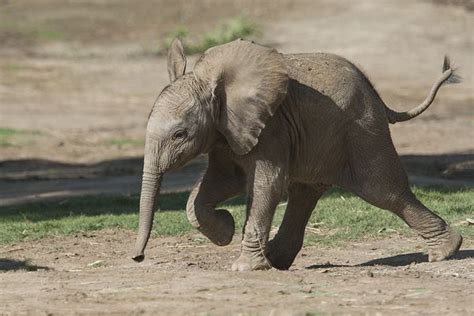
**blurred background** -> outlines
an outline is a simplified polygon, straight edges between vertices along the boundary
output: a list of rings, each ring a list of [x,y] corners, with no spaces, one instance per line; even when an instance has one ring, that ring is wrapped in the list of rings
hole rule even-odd
[[[168,81],[165,55],[170,40],[178,35],[183,39],[188,56],[188,70],[192,69],[195,59],[207,48],[241,37],[275,48],[284,53],[325,51],[342,55],[364,70],[388,105],[397,110],[409,109],[422,101],[440,73],[444,54],[449,54],[459,70],[464,83],[443,87],[431,108],[420,117],[412,121],[391,126],[394,141],[413,182],[473,184],[474,174],[474,81],[474,0],[403,0],[395,1],[373,0],[314,0],[218,0],[187,1],[181,0],[131,1],[119,0],[0,0],[0,204],[5,205],[46,198],[98,193],[135,193],[139,191],[146,120],[155,98]],[[199,158],[181,171],[169,176],[164,186],[170,190],[184,189],[192,185],[205,166],[205,159]]]

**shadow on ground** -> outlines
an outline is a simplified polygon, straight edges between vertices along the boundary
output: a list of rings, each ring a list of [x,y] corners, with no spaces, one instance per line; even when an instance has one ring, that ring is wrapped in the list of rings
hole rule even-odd
[[[428,255],[419,252],[417,253],[411,253],[393,256],[371,260],[370,261],[355,265],[341,265],[328,263],[324,264],[320,264],[312,265],[305,268],[307,269],[327,269],[345,267],[358,267],[379,266],[377,265],[396,267],[407,266],[414,263],[418,264],[419,263],[428,262]],[[474,250],[470,249],[458,251],[450,260],[460,260],[470,258],[474,258]]]
[[[473,181],[474,177],[474,153],[470,152],[468,153],[449,154],[437,155],[405,155],[401,156],[402,163],[409,174],[418,175],[422,175],[434,177],[441,177],[447,179]]]
[[[128,158],[108,160],[90,164],[72,163],[65,163],[56,161],[40,159],[5,160],[0,162],[0,180],[7,181],[36,180],[74,179],[84,179],[113,176],[136,175],[140,175],[143,167],[143,157],[138,157],[134,158]]]
[[[11,205],[16,205],[24,203],[98,194],[123,194],[130,195],[137,194],[140,190],[141,175],[143,164],[143,157],[110,160],[92,164],[69,164],[44,160],[10,160],[0,162],[0,206]],[[411,184],[426,186],[474,187],[474,152],[439,155],[407,155],[400,157],[410,177]],[[162,192],[188,191],[199,180],[207,165],[206,157],[200,156],[181,169],[166,174],[162,186]]]
[[[5,271],[24,270],[29,271],[48,270],[52,270],[48,267],[44,266],[39,266],[31,264],[26,260],[17,260],[4,258],[0,258],[0,271],[7,272]]]
[[[10,160],[0,161],[0,181],[40,180],[71,179],[85,179],[115,176],[136,175],[140,175],[143,167],[143,157],[137,157],[135,158],[114,159],[91,164],[84,164],[64,163],[55,161],[38,159],[32,159]],[[474,152],[457,153],[436,155],[402,155],[401,159],[408,173],[431,176],[436,177],[443,177],[447,179],[474,179]],[[205,156],[200,156],[180,170],[183,172],[202,172],[205,168],[207,163]]]
[[[105,161],[93,164],[68,164],[42,160],[21,160],[0,162],[0,206],[15,205],[31,202],[58,200],[74,197],[103,194],[119,194],[132,195],[140,192],[143,158],[132,158]],[[162,184],[162,192],[173,192],[190,190],[199,179],[206,168],[207,163],[205,157],[199,157],[179,170],[167,173]]]

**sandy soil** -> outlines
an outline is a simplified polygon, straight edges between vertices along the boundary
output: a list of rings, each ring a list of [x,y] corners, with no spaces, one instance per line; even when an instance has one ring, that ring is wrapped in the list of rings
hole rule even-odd
[[[0,127],[39,131],[23,135],[20,145],[0,147],[0,204],[12,204],[46,198],[97,193],[136,192],[139,188],[143,138],[147,115],[157,94],[167,81],[166,60],[153,54],[159,40],[179,23],[187,24],[197,34],[221,18],[244,12],[262,25],[262,36],[257,40],[285,52],[333,52],[347,57],[365,71],[387,104],[396,109],[407,109],[422,101],[440,72],[443,55],[449,53],[458,66],[465,83],[443,87],[431,109],[415,120],[391,127],[394,142],[415,183],[442,183],[473,186],[474,163],[474,74],[473,3],[467,0],[403,1],[308,1],[181,1],[64,1],[46,0],[37,2],[0,0]],[[6,313],[54,314],[81,313],[127,314],[224,313],[301,314],[315,312],[346,314],[434,314],[465,315],[473,312],[473,241],[467,240],[456,260],[429,264],[420,252],[421,241],[401,238],[347,244],[340,248],[305,247],[290,271],[235,273],[227,271],[238,254],[238,243],[222,249],[208,244],[197,235],[174,238],[155,238],[150,245],[147,261],[138,265],[127,259],[134,233],[119,231],[104,232],[9,245],[0,248],[0,311]],[[187,167],[184,172],[169,176],[169,189],[186,188],[206,164],[201,160]]]
[[[468,246],[472,250],[461,250],[454,260],[437,263],[426,263],[427,257],[420,252],[423,248],[421,240],[406,239],[395,236],[387,240],[347,243],[342,248],[304,247],[289,272],[275,270],[245,273],[230,272],[229,267],[239,254],[238,238],[229,246],[221,248],[205,242],[200,235],[189,235],[177,238],[155,238],[150,244],[147,259],[139,265],[127,257],[127,250],[132,246],[133,236],[129,231],[102,231],[97,233],[48,239],[37,242],[22,243],[0,248],[0,256],[11,259],[0,259],[0,270],[8,271],[1,274],[0,302],[3,312],[10,313],[20,311],[35,314],[61,315],[73,311],[77,313],[130,314],[190,314],[201,313],[215,315],[231,314],[300,315],[311,313],[359,315],[412,314],[466,315],[473,313],[474,253],[471,242]]]

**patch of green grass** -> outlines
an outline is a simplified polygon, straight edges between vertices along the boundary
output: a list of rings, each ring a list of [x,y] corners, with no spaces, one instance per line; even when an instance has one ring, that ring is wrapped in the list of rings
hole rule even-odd
[[[201,53],[214,46],[224,44],[237,39],[252,36],[259,35],[259,28],[257,24],[244,15],[240,15],[226,20],[219,23],[212,29],[199,36],[192,37],[187,26],[183,25],[177,26],[174,30],[170,32],[159,50],[159,53],[163,53],[166,49],[168,49],[173,39],[177,38],[181,38],[186,53],[191,54]]]
[[[139,195],[127,196],[123,195],[101,196],[91,196],[70,198],[60,201],[51,201],[25,204],[16,206],[0,207],[0,244],[11,243],[26,239],[37,239],[54,235],[67,235],[82,232],[87,232],[107,228],[137,229],[137,213],[139,201]],[[173,235],[182,234],[191,229],[186,219],[184,212],[176,212],[184,209],[188,193],[173,193],[171,194],[162,194],[159,200],[158,207],[167,211],[156,213],[155,220],[154,235]]]
[[[20,131],[9,128],[0,128],[0,137],[9,137],[9,136],[17,134]]]
[[[65,34],[57,24],[52,20],[33,20],[21,18],[12,18],[7,15],[5,16],[0,16],[0,27],[1,33],[7,34],[9,36],[14,36],[17,41],[27,42],[42,41],[59,41],[65,39]]]
[[[106,142],[109,144],[121,147],[126,146],[136,146],[136,147],[140,146],[144,146],[144,140],[142,139],[134,139],[127,138],[123,138],[119,139],[112,139]]]
[[[40,25],[36,28],[32,30],[31,29],[32,36],[41,40],[48,41],[60,41],[64,39],[65,38],[65,34],[51,25],[47,24],[43,24],[45,25]]]
[[[309,243],[320,243],[329,244],[347,240],[358,240],[366,238],[375,238],[387,236],[393,234],[399,234],[407,236],[417,235],[402,220],[391,212],[374,207],[350,193],[339,190],[332,190],[318,203],[317,210],[311,217],[308,226],[320,229],[324,234],[308,233],[305,240]],[[437,187],[426,188],[414,187],[414,194],[429,208],[438,214],[450,223],[455,224],[474,215],[474,189],[453,189]],[[458,229],[467,236],[474,236],[474,228],[461,225]]]
[[[54,235],[66,235],[109,228],[116,228],[136,230],[138,223],[138,216],[139,195],[117,195],[113,196],[94,196],[70,198],[60,201],[52,201],[0,207],[0,244],[7,244],[25,240],[37,239]],[[340,190],[331,190],[320,201],[308,224],[309,229],[306,234],[306,244],[334,245],[344,241],[384,237],[391,234],[415,235],[400,219],[389,212],[373,207],[351,194]],[[473,216],[474,190],[468,189],[425,188],[415,188],[416,195],[428,206],[449,222],[454,224]],[[153,236],[170,235],[181,235],[194,230],[188,222],[184,211],[188,193],[171,193],[159,195],[158,208],[163,211],[155,213]],[[237,232],[241,231],[245,215],[245,199],[241,197],[224,203],[224,208],[229,209],[235,218]],[[276,212],[273,225],[278,226],[282,219],[285,205],[280,205]],[[457,227],[465,237],[474,237],[474,232],[472,226]]]
[[[25,66],[21,64],[15,63],[7,63],[9,64],[5,64],[2,66],[2,70],[9,73],[16,73],[25,69]],[[1,136],[1,131],[0,134]]]
[[[42,135],[42,132],[34,130],[26,131],[28,130],[22,130],[7,128],[0,128],[0,147],[4,147],[19,146],[29,145],[33,143],[35,138]]]
[[[8,147],[13,145],[11,141],[14,136],[19,134],[21,132],[20,131],[8,128],[0,128],[0,147]]]

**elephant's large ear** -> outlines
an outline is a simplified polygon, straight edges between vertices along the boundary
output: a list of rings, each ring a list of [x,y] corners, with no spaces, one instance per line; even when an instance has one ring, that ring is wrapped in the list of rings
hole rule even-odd
[[[217,128],[225,137],[228,143],[234,152],[241,155],[249,152],[258,142],[258,138],[267,121],[275,112],[286,96],[288,85],[288,76],[283,56],[275,50],[261,46],[247,41],[237,40],[232,42],[207,50],[194,67],[194,74],[200,80],[207,82],[213,87],[220,104]]]
[[[176,38],[172,42],[169,49],[168,54],[168,58],[167,65],[169,77],[171,82],[180,77],[185,73],[186,67],[186,58],[184,52],[183,46],[180,40]]]

